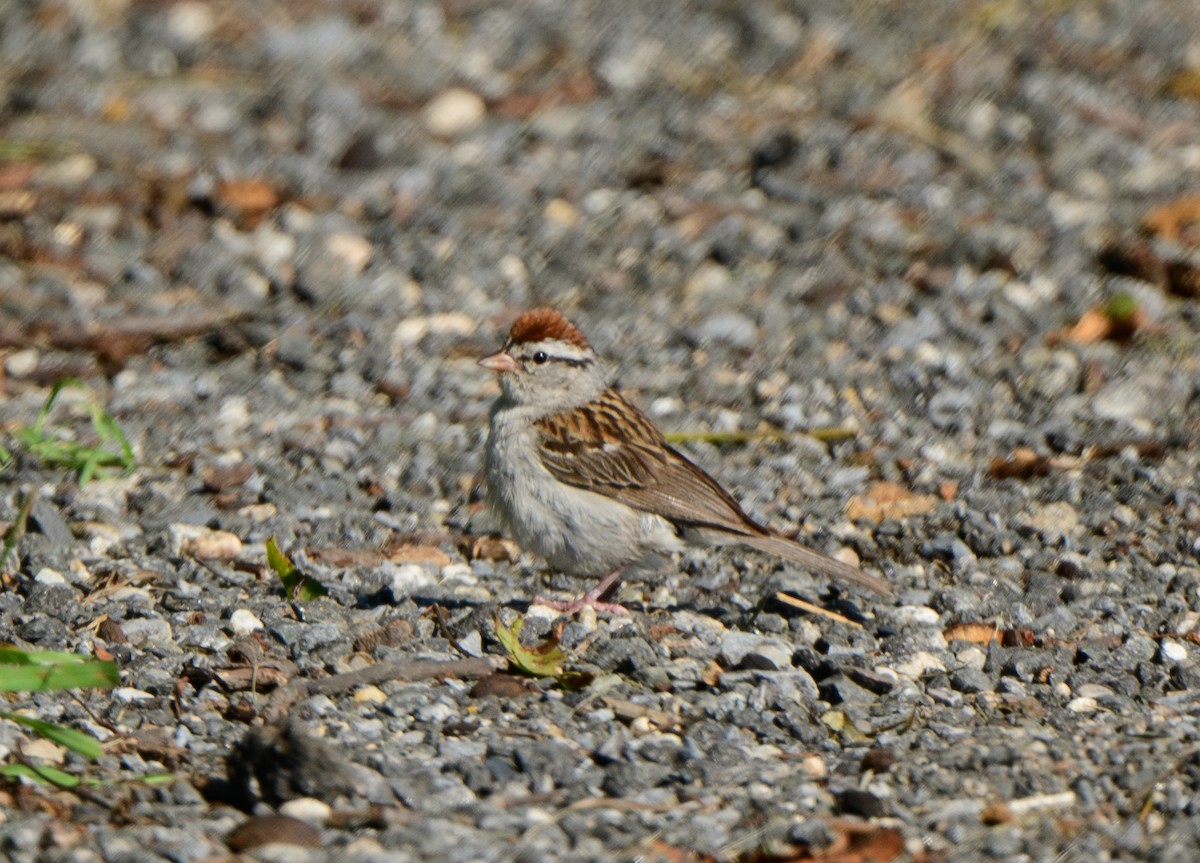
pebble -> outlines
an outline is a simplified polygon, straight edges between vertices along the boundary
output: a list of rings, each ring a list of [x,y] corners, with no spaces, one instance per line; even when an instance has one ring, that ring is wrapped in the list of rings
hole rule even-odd
[[[1073,713],[1086,714],[1094,713],[1101,708],[1096,698],[1088,696],[1081,696],[1071,699],[1066,706],[1068,711]]]
[[[195,525],[178,523],[168,526],[168,539],[173,554],[193,557],[203,560],[229,561],[238,558],[242,552],[243,545],[239,537],[226,531],[216,530]]]
[[[1187,647],[1179,641],[1172,639],[1162,639],[1159,648],[1161,658],[1164,663],[1181,663],[1187,661],[1189,655]]]
[[[173,633],[170,623],[162,618],[154,617],[145,617],[123,621],[121,625],[122,630],[129,644],[136,646],[147,644],[169,644],[173,642]]]
[[[1192,238],[1184,186],[1200,165],[1197,101],[1186,97],[1186,34],[1200,31],[1200,7],[1177,0],[1006,19],[1000,37],[936,58],[951,90],[930,85],[909,47],[944,25],[937,8],[891,1],[845,20],[806,15],[793,4],[700,4],[673,15],[636,4],[324,4],[312,15],[255,17],[226,2],[0,4],[0,32],[28,48],[6,85],[5,138],[33,148],[0,168],[0,307],[3,446],[36,417],[53,379],[79,375],[132,441],[138,467],[87,483],[23,450],[0,472],[0,530],[31,491],[50,508],[32,514],[0,592],[0,631],[26,647],[112,655],[122,668],[121,690],[84,694],[94,718],[67,697],[16,693],[14,707],[110,740],[114,723],[138,741],[100,766],[119,789],[172,749],[295,815],[321,848],[267,842],[242,857],[391,863],[611,861],[677,848],[702,860],[762,854],[830,856],[842,840],[934,857],[1191,859],[1192,779],[1182,768],[1200,675],[1190,659],[1197,520],[1195,300],[1172,293],[1158,275],[1186,273]],[[514,552],[464,562],[491,529],[481,485],[487,411],[500,383],[474,364],[523,309],[564,307],[607,361],[604,372],[673,437],[713,428],[750,434],[739,442],[678,444],[760,518],[887,577],[898,596],[874,597],[742,548],[696,548],[621,585],[630,617],[527,607],[540,591],[571,597],[588,586]],[[0,851],[16,863],[217,859],[244,814],[211,804],[183,772],[172,783],[131,791],[131,818],[111,823],[78,800],[80,828],[13,805],[0,813]],[[285,732],[257,755],[240,746],[248,733],[277,734],[275,693],[228,692],[207,676],[230,663],[232,641],[256,636],[289,689],[381,663],[447,662],[447,674],[354,685],[294,702]],[[503,654],[490,625],[496,612],[523,616],[530,647],[556,635],[576,677],[476,686],[462,670]],[[1153,322],[1130,339],[1068,344],[1060,335],[1115,291],[1129,292]],[[846,502],[878,480],[938,501],[926,514],[848,525]],[[318,599],[285,598],[261,551],[271,535],[331,591]],[[48,417],[68,441],[95,439],[87,407],[67,390]],[[1035,643],[944,641],[948,627],[974,623],[1034,632]],[[1117,274],[1110,256],[1125,240],[1151,254],[1150,280]],[[211,561],[184,550],[180,524],[229,534]],[[442,548],[446,560],[366,563],[397,542]],[[205,486],[203,469],[242,460],[257,468],[243,484]],[[990,467],[1023,446],[1051,460],[1018,477]],[[799,612],[772,599],[782,587],[850,620]],[[356,638],[395,622],[397,637],[359,654]],[[868,837],[836,816],[888,812]],[[1124,53],[1098,77],[1085,67],[1105,44]],[[1003,802],[1015,818],[981,825],[983,806]],[[0,720],[0,753],[29,731]],[[90,338],[124,326],[149,327],[150,337]],[[1052,31],[1055,50],[1018,52]],[[244,74],[269,69],[267,97]],[[864,771],[870,746],[894,755]],[[297,722],[327,747],[298,744]]]
[[[286,801],[279,807],[279,813],[314,825],[323,825],[329,821],[333,813],[333,808],[326,802],[309,797],[305,798],[297,798]]]
[[[452,138],[457,137],[473,129],[480,124],[486,115],[486,106],[482,98],[470,91],[460,88],[450,88],[440,93],[427,103],[422,112],[422,120],[427,130],[433,135],[443,138]]]
[[[48,568],[42,568],[36,575],[34,580],[40,584],[67,584],[66,578],[60,573],[55,570]]]
[[[236,637],[243,637],[264,629],[262,621],[251,611],[247,609],[237,609],[230,615],[230,630]]]

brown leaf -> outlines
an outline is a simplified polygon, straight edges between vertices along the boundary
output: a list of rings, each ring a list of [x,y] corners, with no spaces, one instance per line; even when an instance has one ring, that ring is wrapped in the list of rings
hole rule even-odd
[[[475,560],[486,560],[494,562],[507,561],[515,561],[519,557],[520,551],[517,545],[509,540],[493,535],[476,537],[470,548],[470,559]]]
[[[239,486],[246,482],[254,473],[256,468],[252,462],[245,461],[226,466],[209,466],[202,471],[201,477],[204,488],[211,492],[220,492],[232,487]]]
[[[1200,101],[1200,68],[1190,67],[1176,71],[1169,75],[1165,83],[1164,88],[1167,94],[1180,98]]]
[[[1000,636],[1000,642],[1003,647],[1031,647],[1036,645],[1038,638],[1031,629],[1023,627],[1017,628],[1008,628],[1001,631]]]
[[[1177,198],[1150,211],[1142,220],[1143,229],[1167,239],[1180,240],[1188,228],[1200,221],[1200,195],[1189,195]]]
[[[999,628],[993,624],[981,623],[961,623],[952,625],[945,630],[943,634],[947,642],[958,640],[981,645],[985,645],[994,640],[999,640]]]
[[[440,568],[451,564],[451,557],[436,546],[400,544],[389,547],[386,551],[388,560],[395,563],[423,563],[434,564]]]
[[[241,178],[221,182],[217,187],[215,195],[217,203],[244,222],[253,223],[279,204],[280,198],[273,184],[265,178]]]
[[[117,621],[106,617],[99,625],[97,629],[97,637],[108,644],[118,644],[127,643],[128,640],[121,626]]]
[[[494,673],[484,677],[477,681],[470,691],[470,696],[474,698],[481,698],[492,696],[504,699],[514,698],[538,692],[538,687],[530,680],[509,674],[501,673]]]
[[[878,522],[888,519],[902,519],[910,516],[927,514],[935,509],[938,499],[932,495],[918,495],[892,482],[880,481],[873,484],[864,495],[855,495],[846,504],[846,514],[853,522],[862,519]]]
[[[1032,630],[1024,627],[1014,628],[999,628],[993,624],[983,623],[959,623],[948,627],[943,634],[947,641],[959,640],[982,645],[995,641],[1006,647],[1031,647],[1037,644],[1037,637]]]
[[[251,818],[241,823],[226,836],[226,843],[230,849],[238,853],[269,844],[280,844],[311,848],[321,847],[321,833],[317,828],[299,819],[285,815],[271,814]]]
[[[1089,310],[1073,325],[1063,332],[1059,338],[1066,341],[1081,344],[1089,344],[1101,341],[1112,336],[1114,331],[1113,321],[1098,307]]]
[[[989,476],[993,479],[1002,479],[1013,478],[1026,479],[1037,476],[1045,476],[1049,474],[1052,466],[1049,458],[1038,455],[1032,448],[1020,447],[1007,456],[993,459],[989,467]]]
[[[1010,822],[1014,819],[1014,815],[1010,808],[1003,802],[989,804],[980,812],[980,819],[985,825],[994,826]]]

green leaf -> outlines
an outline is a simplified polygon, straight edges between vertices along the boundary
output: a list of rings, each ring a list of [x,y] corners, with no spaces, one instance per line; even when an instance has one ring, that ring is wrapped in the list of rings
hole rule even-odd
[[[40,691],[83,688],[109,688],[116,685],[119,679],[118,667],[114,661],[87,660],[45,664],[20,664],[0,665],[0,691]]]
[[[1106,317],[1111,321],[1118,323],[1127,322],[1138,312],[1139,304],[1135,297],[1127,293],[1122,292],[1114,295],[1106,302],[1103,310]]]
[[[0,716],[14,722],[30,728],[40,735],[84,757],[94,760],[102,753],[100,743],[92,737],[77,730],[42,720],[29,717],[14,713],[0,711]]]
[[[301,572],[288,557],[281,552],[273,536],[267,540],[266,546],[268,567],[277,574],[289,599],[297,599],[307,602],[326,595],[328,591],[319,581]]]
[[[544,642],[531,649],[520,643],[520,632],[523,626],[523,619],[515,618],[511,626],[507,626],[497,617],[495,621],[496,635],[506,653],[511,664],[518,670],[531,676],[554,678],[560,685],[572,689],[582,688],[588,685],[595,676],[589,672],[568,670],[564,667],[569,658],[559,645],[559,632],[551,633]]]
[[[91,657],[79,653],[43,650],[37,650],[33,651],[10,647],[0,647],[0,665],[35,665],[78,664],[93,661]]]
[[[42,784],[50,784],[66,788],[73,788],[80,784],[80,779],[57,768],[47,765],[15,764],[0,766],[0,775],[12,777],[23,777]]]

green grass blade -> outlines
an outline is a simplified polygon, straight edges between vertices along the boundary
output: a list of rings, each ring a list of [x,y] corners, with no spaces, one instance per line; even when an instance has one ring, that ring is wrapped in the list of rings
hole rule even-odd
[[[116,663],[110,661],[90,660],[83,663],[77,662],[41,665],[16,665],[0,666],[0,691],[11,691],[15,692],[86,688],[109,688],[116,685],[119,679]]]
[[[0,716],[14,722],[25,726],[33,730],[38,734],[84,757],[94,760],[102,753],[100,743],[92,737],[77,730],[49,722],[13,713],[0,711]]]
[[[11,777],[22,777],[44,784],[51,784],[66,788],[72,788],[80,784],[80,780],[74,776],[49,765],[10,764],[0,767],[0,775]]]
[[[37,650],[33,651],[10,647],[0,647],[0,665],[50,665],[75,663],[80,664],[93,661],[92,657],[77,653],[45,650]]]

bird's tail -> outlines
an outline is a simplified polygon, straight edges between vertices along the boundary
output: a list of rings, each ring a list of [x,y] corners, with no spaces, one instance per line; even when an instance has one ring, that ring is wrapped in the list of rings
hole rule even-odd
[[[858,568],[830,557],[783,536],[775,534],[738,536],[738,541],[757,549],[796,562],[811,571],[889,596],[894,592],[891,585],[879,578],[870,575]]]

